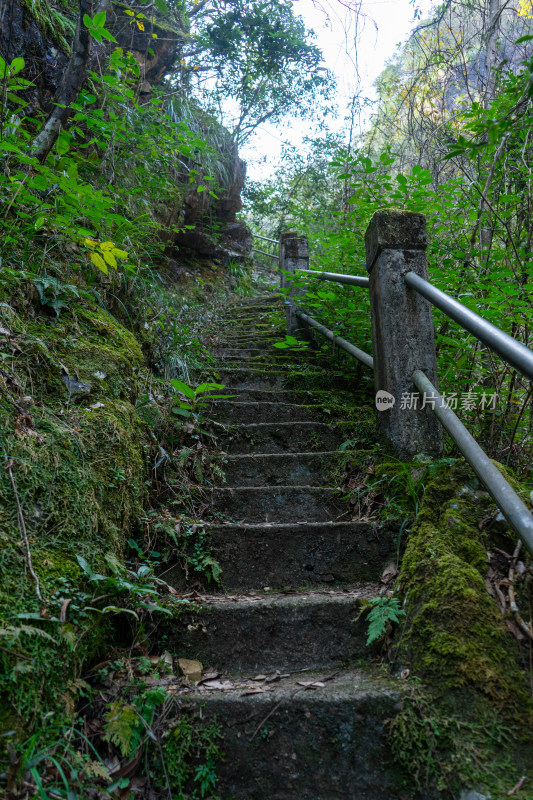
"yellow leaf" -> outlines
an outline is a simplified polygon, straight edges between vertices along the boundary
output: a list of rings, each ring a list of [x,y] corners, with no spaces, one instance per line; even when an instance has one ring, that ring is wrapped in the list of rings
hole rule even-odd
[[[143,31],[145,30],[144,25],[143,23],[138,20],[136,20],[136,23],[139,29],[139,30]]]
[[[153,39],[157,39],[158,37],[159,36],[155,33],[152,33],[152,37]]]
[[[103,256],[106,263],[111,266],[115,269],[117,269],[117,263],[115,258],[112,252],[104,252]]]
[[[104,252],[108,252],[114,249],[114,243],[110,241],[108,241],[100,243],[100,249]]]
[[[105,274],[108,275],[108,270],[107,266],[105,262],[99,254],[93,252],[90,255],[90,259],[95,266],[99,269]]]
[[[124,9],[124,13],[131,17],[135,17],[134,12],[128,9]]]
[[[86,246],[93,248],[98,246],[98,242],[94,240],[87,238],[86,237],[85,242]]]
[[[124,260],[128,258],[128,253],[125,251],[121,250],[117,248],[113,248],[112,253],[115,257],[119,259]]]

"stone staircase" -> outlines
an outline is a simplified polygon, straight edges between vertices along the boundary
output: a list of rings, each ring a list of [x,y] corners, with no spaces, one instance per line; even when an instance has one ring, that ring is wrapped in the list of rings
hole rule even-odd
[[[224,800],[387,800],[416,797],[393,766],[386,738],[386,720],[398,712],[402,694],[400,684],[367,663],[366,624],[358,618],[362,600],[377,595],[382,571],[394,558],[398,525],[393,521],[388,524],[354,520],[352,507],[334,481],[346,458],[337,448],[353,432],[354,424],[341,419],[327,422],[325,408],[331,401],[331,374],[313,363],[313,358],[273,347],[286,333],[270,319],[275,308],[283,315],[282,302],[274,294],[240,301],[228,310],[227,324],[222,324],[214,377],[226,385],[235,398],[213,402],[211,416],[226,427],[220,442],[226,483],[203,491],[203,502],[210,505],[206,523],[215,555],[221,566],[224,592],[200,595],[201,608],[185,616],[182,627],[173,630],[169,649],[185,658],[203,662],[203,681],[175,691],[178,703],[197,709],[205,721],[216,717],[222,728],[225,759],[218,769],[217,795]]]

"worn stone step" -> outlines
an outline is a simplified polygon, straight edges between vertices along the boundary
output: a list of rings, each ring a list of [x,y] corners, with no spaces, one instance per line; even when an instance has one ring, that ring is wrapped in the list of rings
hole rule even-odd
[[[328,373],[322,370],[299,370],[295,367],[291,370],[284,370],[270,364],[264,369],[242,365],[228,366],[227,364],[213,372],[220,382],[231,388],[247,388],[251,389],[270,388],[288,388],[292,386],[302,388],[321,388],[325,389],[331,386],[332,378]]]
[[[342,467],[346,461],[346,455],[337,451],[311,453],[307,452],[298,453],[270,454],[262,453],[242,454],[222,457],[221,466],[224,471],[227,486],[302,486],[332,486],[332,476],[336,470],[338,480],[342,474]]]
[[[338,671],[315,670],[283,675],[272,673],[263,681],[253,681],[254,675],[224,675],[193,688],[166,687],[176,699],[176,722],[184,714],[200,715],[204,724],[216,720],[221,727],[220,746],[225,758],[217,766],[216,796],[236,800],[422,800],[414,790],[403,792],[412,784],[392,761],[385,723],[400,711],[404,694],[404,685],[373,670],[360,668]],[[166,725],[173,725],[170,717]]]
[[[249,523],[258,522],[289,522],[347,520],[351,518],[351,507],[343,497],[347,494],[339,489],[305,486],[250,487],[212,488],[202,490],[202,500],[209,499],[214,515],[221,515],[234,521]]]
[[[262,297],[254,298],[249,298],[243,303],[232,303],[230,307],[242,310],[254,310],[263,307],[269,309],[281,304],[281,295],[278,293]]]
[[[229,427],[220,437],[221,446],[230,454],[249,454],[254,452],[263,454],[291,452],[330,451],[336,450],[341,443],[352,438],[356,435],[356,426],[352,423],[337,422],[328,424],[311,421],[302,421],[297,423],[293,422],[236,424]]]
[[[309,355],[303,351],[298,351],[288,355],[286,349],[279,349],[274,347],[274,341],[280,341],[274,338],[271,342],[269,342],[262,347],[244,348],[233,347],[213,349],[213,353],[219,361],[242,361],[251,362],[265,360],[278,362],[283,360],[295,363],[305,361],[309,359]]]
[[[307,405],[278,402],[248,402],[234,399],[230,401],[214,401],[210,407],[210,416],[220,422],[231,424],[253,422],[257,423],[274,421],[278,422],[322,420],[334,417],[331,409],[329,415],[322,404]]]
[[[257,389],[245,387],[231,388],[236,402],[276,402],[300,405],[326,405],[332,400],[332,394],[330,390],[322,389],[282,389],[267,387]],[[358,398],[351,392],[341,392],[336,390],[334,399],[338,403],[343,403],[347,406],[353,406],[356,402],[359,408]],[[364,397],[362,401],[369,403],[368,398]]]
[[[252,347],[256,346],[260,347],[264,344],[279,340],[280,331],[270,333],[264,332],[260,334],[255,334],[247,332],[236,332],[232,329],[219,331],[218,338],[221,345],[238,347],[243,346]],[[284,339],[285,334],[282,335]]]
[[[302,370],[302,366],[297,360],[291,361],[283,360],[274,358],[270,359],[266,358],[251,358],[247,359],[239,358],[238,360],[226,359],[228,360],[220,359],[217,363],[218,369],[226,371],[234,371],[242,369],[251,370],[258,370],[267,372],[273,369],[282,373],[292,372]],[[306,367],[305,372],[315,371]]]
[[[349,591],[244,594],[240,595],[203,595],[200,607],[184,611],[183,616],[162,628],[168,637],[168,649],[185,657],[195,659],[216,669],[241,670],[287,669],[339,665],[366,655],[366,625],[359,615],[362,600],[378,595],[379,584],[371,584]]]
[[[231,524],[206,526],[211,549],[222,570],[223,585],[231,591],[257,589],[267,586],[278,589],[325,586],[334,582],[352,586],[359,583],[379,580],[385,568],[395,561],[397,540],[401,522],[397,520],[390,520],[383,523],[354,521],[339,522],[237,525]]]

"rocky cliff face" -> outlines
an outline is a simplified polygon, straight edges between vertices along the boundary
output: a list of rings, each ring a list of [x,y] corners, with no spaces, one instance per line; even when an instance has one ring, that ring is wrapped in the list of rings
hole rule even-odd
[[[251,254],[252,238],[246,226],[236,221],[236,215],[241,207],[240,193],[244,184],[246,169],[229,134],[192,103],[195,127],[207,138],[211,127],[215,126],[222,145],[223,178],[219,177],[216,197],[207,192],[198,193],[195,188],[190,190],[183,174],[176,171],[175,181],[185,183],[181,207],[170,209],[163,221],[169,232],[163,237],[169,245],[167,256],[176,257],[176,250],[227,264],[232,259],[242,260]],[[31,2],[27,0],[5,0],[0,6],[0,54],[9,64],[13,58],[23,57],[25,61],[24,77],[34,83],[34,89],[27,92],[28,105],[24,111],[28,116],[48,113],[69,61],[70,47],[78,20],[78,3],[64,4],[63,0]],[[162,85],[176,63],[180,60],[187,35],[185,20],[176,19],[170,22],[158,16],[142,31],[125,12],[146,9],[146,4],[121,2],[117,0],[101,0],[93,5],[96,11],[106,11],[106,26],[113,34],[120,48],[133,55],[139,65],[139,96],[148,100],[155,88]],[[101,72],[114,44],[92,40],[88,71]],[[176,234],[171,229],[180,227],[184,230]],[[184,226],[195,226],[192,231]]]

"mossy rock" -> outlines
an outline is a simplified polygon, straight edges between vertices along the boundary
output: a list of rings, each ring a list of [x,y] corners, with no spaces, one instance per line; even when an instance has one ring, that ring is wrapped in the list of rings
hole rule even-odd
[[[468,465],[461,460],[434,473],[426,485],[418,516],[409,536],[400,572],[399,590],[405,601],[406,621],[399,637],[397,661],[410,666],[412,672],[438,688],[438,693],[452,702],[492,703],[498,709],[520,709],[521,714],[531,714],[531,705],[524,676],[521,669],[518,645],[508,630],[498,607],[486,588],[488,538],[480,530],[479,524],[493,507],[490,497],[482,490]]]
[[[0,437],[11,462],[16,495],[7,470],[0,470],[0,627],[3,631],[0,655],[0,696],[9,698],[10,715],[16,714],[25,727],[53,708],[55,721],[72,713],[83,664],[99,651],[109,622],[80,612],[92,595],[75,557],[82,556],[96,569],[107,571],[109,562],[121,559],[146,502],[148,469],[149,431],[134,407],[144,385],[142,352],[135,338],[108,313],[86,300],[55,318],[48,315],[39,305],[26,278],[7,275],[0,290],[6,302],[0,308],[0,323],[13,332],[13,357],[5,362],[14,378],[8,382],[0,404]],[[22,546],[17,504],[22,508],[34,569],[39,578],[43,602],[38,600]],[[91,384],[91,390],[80,394],[70,392],[64,377]],[[65,621],[59,622],[61,597],[71,599]]]

